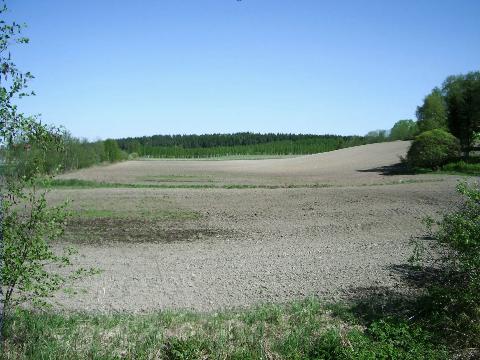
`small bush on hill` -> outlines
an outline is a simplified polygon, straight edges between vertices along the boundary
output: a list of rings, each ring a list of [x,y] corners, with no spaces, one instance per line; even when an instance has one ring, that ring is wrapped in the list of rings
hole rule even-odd
[[[445,164],[456,159],[460,156],[460,147],[459,140],[449,133],[440,129],[436,129],[424,132],[417,136],[413,142],[407,154],[407,163],[412,167],[418,167],[436,169]]]

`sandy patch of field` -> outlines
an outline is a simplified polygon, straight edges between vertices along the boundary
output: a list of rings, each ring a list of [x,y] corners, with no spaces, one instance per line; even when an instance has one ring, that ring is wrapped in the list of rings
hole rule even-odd
[[[276,180],[303,183],[310,181],[329,183],[332,187],[319,188],[241,189],[142,189],[110,188],[104,189],[56,190],[50,195],[53,202],[68,198],[75,200],[71,207],[77,212],[63,241],[77,245],[79,249],[78,264],[103,268],[102,273],[79,284],[84,290],[72,297],[69,292],[59,294],[56,299],[65,309],[97,311],[148,311],[166,308],[187,308],[206,310],[250,305],[267,301],[280,302],[316,295],[328,299],[348,298],[352,293],[371,287],[401,288],[400,275],[394,268],[405,263],[411,252],[409,241],[412,236],[420,236],[424,230],[420,221],[426,215],[436,216],[454,204],[454,190],[457,178],[450,176],[390,176],[370,170],[394,164],[406,149],[406,142],[395,142],[365,146],[298,158],[248,161],[138,161],[85,170],[67,175],[73,178],[114,182],[135,182],[139,177],[179,175],[209,177],[216,181],[219,173],[230,182],[251,181],[259,184]]]

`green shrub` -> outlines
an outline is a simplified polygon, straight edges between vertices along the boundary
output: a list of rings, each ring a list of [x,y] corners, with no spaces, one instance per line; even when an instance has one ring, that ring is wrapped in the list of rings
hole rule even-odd
[[[436,129],[424,132],[417,136],[413,142],[407,154],[407,163],[412,167],[417,167],[434,169],[434,170],[447,163],[456,159],[460,156],[460,145],[458,139],[446,131],[439,129]]]
[[[436,235],[437,241],[449,250],[444,258],[444,262],[454,271],[459,274],[465,283],[462,288],[466,291],[471,290],[476,296],[478,305],[480,302],[480,188],[478,183],[476,186],[471,186],[466,183],[461,183],[456,189],[465,196],[466,201],[462,208],[446,216],[439,225],[439,230]]]
[[[456,210],[444,216],[442,220],[436,224],[438,228],[432,234],[434,248],[437,254],[433,258],[437,266],[435,281],[430,282],[427,287],[427,294],[422,310],[428,320],[429,326],[448,340],[449,345],[459,348],[466,348],[475,349],[479,356],[480,340],[480,184],[470,185],[465,182],[460,184],[457,189],[466,199],[463,205]],[[416,253],[426,266],[430,266],[432,259],[424,244],[417,242],[416,247]],[[435,223],[429,220],[429,226]]]
[[[447,352],[444,346],[436,345],[432,340],[432,334],[421,329],[404,321],[386,318],[387,319],[377,321],[369,325],[365,331],[361,331],[357,329],[352,329],[344,333],[333,330],[328,331],[312,341],[310,341],[311,345],[304,358],[313,359],[414,359],[448,359]],[[285,358],[294,358],[292,355]]]

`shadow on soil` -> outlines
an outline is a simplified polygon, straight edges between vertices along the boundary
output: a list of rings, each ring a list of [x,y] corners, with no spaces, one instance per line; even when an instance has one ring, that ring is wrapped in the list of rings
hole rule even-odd
[[[368,329],[373,324],[385,323],[390,324],[407,324],[408,328],[397,328],[401,331],[409,331],[413,334],[420,328],[428,334],[429,341],[436,347],[449,349],[451,358],[466,359],[480,359],[480,348],[470,346],[473,341],[471,335],[466,335],[469,330],[462,332],[450,326],[461,320],[461,313],[455,312],[456,304],[452,304],[448,299],[438,294],[449,294],[441,291],[448,291],[452,278],[450,273],[438,266],[432,267],[427,266],[419,267],[406,264],[399,264],[388,267],[393,276],[398,278],[406,285],[396,289],[382,286],[362,287],[350,288],[347,298],[348,310],[340,309],[333,314],[347,321],[352,321],[361,325]]]
[[[421,268],[407,264],[399,264],[388,267],[394,277],[398,277],[407,285],[408,291],[403,288],[398,290],[383,286],[359,287],[350,289],[347,300],[352,306],[351,308],[354,316],[363,322],[368,323],[386,318],[399,318],[410,320],[419,314],[419,310],[424,300],[425,294],[425,288],[427,285],[440,284],[443,279],[441,269],[430,267]]]
[[[385,166],[378,167],[369,169],[361,169],[356,171],[361,172],[372,172],[377,173],[381,175],[387,176],[398,175],[411,175],[416,174],[404,164],[402,163],[396,163],[396,164]]]

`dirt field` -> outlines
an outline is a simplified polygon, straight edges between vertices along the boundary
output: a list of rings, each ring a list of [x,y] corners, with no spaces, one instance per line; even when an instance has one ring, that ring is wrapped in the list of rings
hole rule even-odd
[[[168,308],[187,308],[206,310],[250,305],[262,302],[281,302],[317,294],[327,300],[350,297],[373,287],[389,289],[402,288],[401,270],[411,252],[408,240],[423,233],[422,217],[436,214],[452,206],[456,177],[444,175],[389,175],[391,168],[407,150],[408,142],[393,142],[351,148],[323,154],[282,159],[215,161],[132,161],[104,167],[98,167],[63,175],[67,178],[123,183],[213,184],[302,185],[306,187],[266,189],[205,189],[183,188],[161,189],[123,188],[56,190],[50,195],[53,200],[72,199],[75,213],[63,243],[74,243],[79,249],[78,264],[102,268],[102,273],[79,284],[81,288],[77,295],[71,297],[71,290],[58,294],[58,305],[66,309],[96,311],[126,311],[137,312]]]
[[[207,160],[144,160],[124,162],[109,166],[98,166],[63,175],[62,178],[100,181],[101,182],[149,184],[219,184],[289,185],[296,184],[362,185],[366,184],[383,183],[395,180],[388,176],[378,174],[381,167],[398,163],[401,156],[405,156],[409,142],[396,141],[388,143],[367,145],[339,150],[326,153],[280,159],[254,160],[227,160],[223,161]],[[405,180],[412,176],[404,176],[400,177]]]

